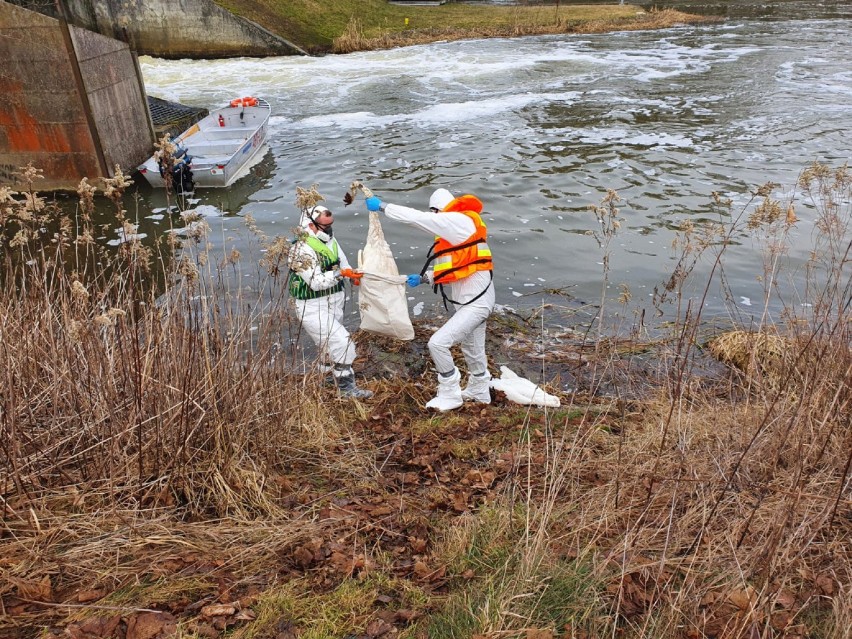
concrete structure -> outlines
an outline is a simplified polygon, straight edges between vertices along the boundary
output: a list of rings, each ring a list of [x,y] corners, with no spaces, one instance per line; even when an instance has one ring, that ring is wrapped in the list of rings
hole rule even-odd
[[[153,150],[153,134],[143,85],[135,57],[127,44],[66,24],[62,21],[0,1],[0,157],[0,184],[15,184],[14,172],[29,162],[43,170],[46,179],[38,183],[39,190],[75,188],[82,177],[96,178],[113,175],[115,165],[119,165],[126,173],[147,158]]]
[[[304,50],[272,33],[252,21],[233,15],[210,0],[8,0],[13,3],[57,17],[57,5],[63,8],[70,23],[129,43],[136,53],[168,58],[215,58],[249,56],[306,55]]]

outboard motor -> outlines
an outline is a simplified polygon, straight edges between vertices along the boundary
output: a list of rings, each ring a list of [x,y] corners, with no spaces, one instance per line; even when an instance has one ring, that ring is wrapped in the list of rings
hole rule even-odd
[[[173,158],[173,166],[171,170],[172,185],[176,193],[189,193],[193,192],[195,188],[194,179],[191,168],[192,157],[187,154],[187,149],[177,145]],[[160,162],[159,169],[161,176],[165,177],[166,167]]]
[[[194,192],[195,188],[194,179],[191,167],[192,157],[188,155],[186,149],[180,149],[175,159],[175,164],[172,170],[172,182],[177,193],[189,193]]]

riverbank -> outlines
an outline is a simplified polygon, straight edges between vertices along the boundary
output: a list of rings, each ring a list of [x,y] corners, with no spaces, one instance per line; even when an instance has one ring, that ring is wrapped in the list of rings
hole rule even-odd
[[[552,7],[519,7],[527,10],[520,15],[513,14],[500,17],[503,18],[462,27],[450,26],[434,26],[426,28],[387,32],[372,36],[356,18],[349,22],[344,34],[334,40],[332,49],[333,53],[349,53],[359,51],[383,49],[442,41],[483,38],[586,33],[604,33],[618,31],[658,29],[668,28],[679,24],[698,23],[718,21],[718,18],[692,15],[673,10],[645,12],[628,5],[608,7],[603,11],[587,11],[588,7],[574,7],[570,5],[557,11]]]
[[[562,399],[559,409],[517,406],[495,390],[492,401],[438,414],[423,408],[436,383],[424,351],[432,321],[419,322],[414,342],[400,343],[359,332],[356,370],[375,396],[367,402],[346,401],[281,337],[298,334],[285,298],[287,238],[256,236],[264,251],[259,265],[233,252],[220,256],[205,241],[205,221],[190,218],[184,240],[165,233],[155,252],[143,246],[121,208],[124,179],[107,185],[128,239],[114,254],[98,247],[91,217],[92,188],[81,182],[79,216],[70,220],[39,198],[0,193],[4,267],[0,300],[0,371],[4,371],[0,458],[3,516],[0,531],[0,637],[97,639],[406,638],[573,639],[609,636],[664,639],[739,637],[846,639],[852,618],[852,500],[847,489],[851,462],[848,236],[851,180],[847,170],[815,165],[804,171],[799,186],[819,207],[814,263],[829,279],[789,307],[792,321],[730,338],[710,348],[727,364],[710,383],[696,373],[703,345],[698,318],[689,313],[667,327],[670,339],[652,344],[603,336],[590,340],[590,324],[554,335],[539,324],[536,312],[501,312],[493,318],[489,351],[494,375],[502,358]],[[712,246],[722,266],[725,247],[747,228],[783,237],[796,216],[768,198],[728,228],[683,229],[684,260]],[[252,286],[238,291],[223,285],[231,269],[258,273]],[[677,295],[690,270],[681,261],[666,294]],[[167,295],[142,286],[160,267]],[[632,396],[630,381],[646,382],[642,393]],[[645,353],[653,353],[652,367],[636,366]],[[180,259],[160,259],[180,245]],[[573,370],[569,389],[558,375]]]
[[[328,3],[319,3],[302,0],[283,3],[270,0],[217,0],[217,4],[237,15],[252,20],[271,32],[297,44],[311,53],[342,53],[413,45],[443,40],[566,33],[596,33],[621,30],[663,28],[676,24],[719,20],[713,17],[692,15],[672,10],[646,13],[641,7],[627,4],[599,5],[517,5],[509,6],[450,3],[438,6],[404,6],[391,4],[382,0],[338,0]]]

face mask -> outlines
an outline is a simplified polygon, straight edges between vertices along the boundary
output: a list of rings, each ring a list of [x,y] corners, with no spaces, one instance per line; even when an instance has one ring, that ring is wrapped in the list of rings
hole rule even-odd
[[[324,225],[317,222],[314,218],[309,216],[309,218],[313,224],[317,229],[315,234],[317,238],[324,242],[328,242],[333,236],[333,232],[331,224]]]

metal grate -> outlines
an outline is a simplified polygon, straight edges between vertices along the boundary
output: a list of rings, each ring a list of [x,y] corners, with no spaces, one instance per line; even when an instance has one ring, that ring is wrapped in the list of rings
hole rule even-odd
[[[210,113],[208,109],[188,106],[154,97],[148,96],[148,103],[155,134],[158,139],[168,132],[174,138],[195,123]]]
[[[5,0],[11,4],[52,17],[57,18],[59,17],[55,0]]]

